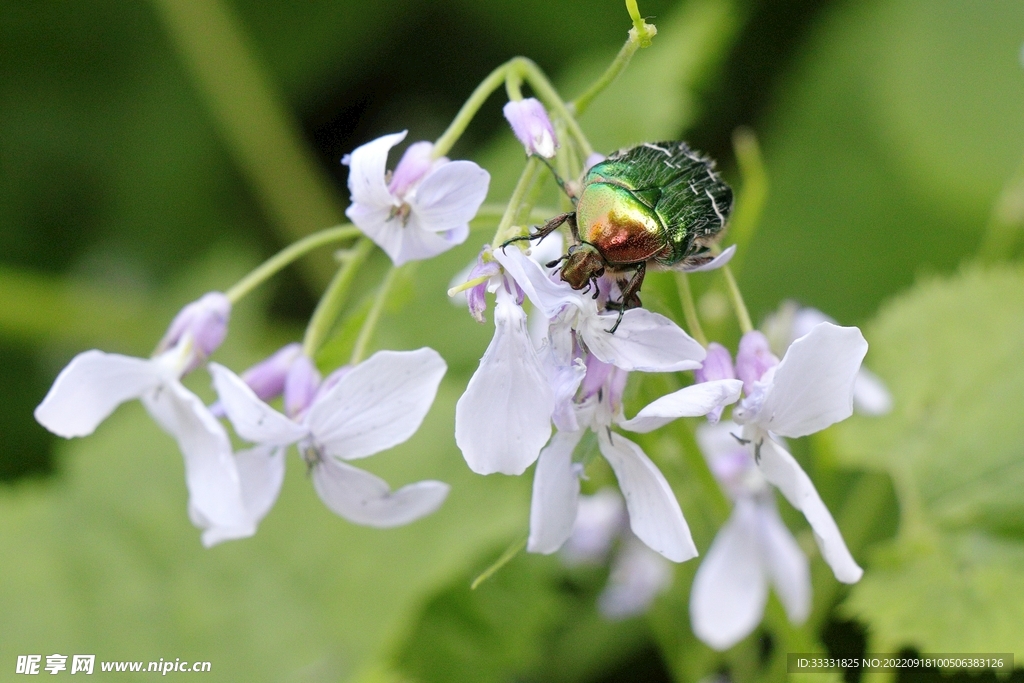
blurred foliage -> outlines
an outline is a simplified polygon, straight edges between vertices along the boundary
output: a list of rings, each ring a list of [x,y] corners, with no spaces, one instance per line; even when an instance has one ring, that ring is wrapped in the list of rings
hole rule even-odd
[[[696,681],[719,670],[744,680],[782,680],[785,652],[829,648],[1024,651],[1021,423],[1023,284],[1019,267],[957,269],[975,254],[997,198],[1024,157],[1024,78],[1019,60],[1024,8],[1012,0],[966,3],[950,0],[640,0],[660,34],[581,120],[598,150],[682,135],[715,154],[734,182],[729,140],[736,125],[751,124],[762,141],[770,186],[765,214],[738,275],[755,321],[791,297],[849,323],[865,323],[870,365],[894,391],[896,411],[884,419],[860,418],[793,446],[868,573],[848,594],[817,557],[812,562],[816,607],[807,630],[790,627],[773,598],[762,626],[730,652],[714,653],[689,631],[688,595],[699,560],[683,564],[646,618],[608,623],[593,609],[605,570],[565,570],[556,558],[520,556],[472,593],[468,582],[527,527],[529,480],[471,475],[451,439],[453,406],[493,332],[444,300],[449,279],[471,261],[493,226],[481,225],[464,246],[418,266],[385,312],[374,345],[383,348],[435,347],[451,368],[421,434],[368,464],[395,485],[425,477],[451,482],[453,494],[439,513],[410,527],[383,532],[351,526],[325,511],[293,458],[281,499],[254,538],[203,551],[187,518],[179,455],[136,403],[122,409],[90,439],[57,443],[30,416],[60,367],[84,347],[146,355],[175,311],[208,288],[223,288],[324,211],[272,184],[287,168],[223,114],[233,102],[245,125],[273,120],[322,185],[324,206],[345,206],[347,172],[339,156],[378,134],[409,128],[410,140],[435,138],[484,74],[515,53],[537,60],[570,98],[603,69],[621,44],[628,23],[620,1],[551,0],[224,3],[241,52],[218,58],[242,60],[265,91],[261,100],[239,79],[213,94],[159,8],[177,4],[0,2],[0,389],[8,397],[0,421],[0,478],[20,480],[0,490],[0,667],[25,652],[96,652],[100,659],[192,658],[213,661],[217,680],[504,681]],[[319,293],[316,273],[292,269],[234,311],[231,334],[217,359],[239,370],[299,335]],[[728,512],[695,451],[691,423],[681,421],[638,440],[670,479],[702,552]],[[478,159],[493,175],[490,201],[504,201],[522,166],[522,150],[508,132],[495,95],[451,155]],[[376,257],[359,280],[349,313],[319,360],[345,360],[385,260]],[[718,273],[692,278],[708,333],[727,343],[737,338]],[[644,304],[681,320],[678,295],[671,275],[653,274],[644,288]],[[685,377],[636,376],[627,393],[627,413],[680,385]],[[808,551],[814,547],[803,519],[782,503],[781,512]],[[868,635],[844,636],[836,617],[858,618]],[[611,476],[595,462],[586,486],[594,488]],[[211,40],[211,25],[194,25],[192,39]],[[203,372],[189,384],[210,399]],[[541,205],[558,205],[551,182]]]

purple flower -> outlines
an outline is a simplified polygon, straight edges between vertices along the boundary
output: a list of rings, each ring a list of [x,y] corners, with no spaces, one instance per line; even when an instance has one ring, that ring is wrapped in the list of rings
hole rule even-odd
[[[528,155],[535,154],[549,159],[553,157],[558,144],[552,124],[542,104],[536,98],[528,98],[518,101],[510,101],[504,106],[503,111],[505,117],[511,126],[515,135],[524,146]]]

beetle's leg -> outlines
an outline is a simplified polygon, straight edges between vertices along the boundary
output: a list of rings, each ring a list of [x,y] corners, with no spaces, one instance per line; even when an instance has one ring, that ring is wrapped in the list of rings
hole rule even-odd
[[[575,236],[575,215],[572,211],[554,217],[547,222],[542,226],[538,227],[535,231],[528,235],[513,238],[506,241],[501,245],[502,249],[513,242],[522,241],[542,240],[569,220]]]
[[[576,213],[574,212],[565,215],[567,216],[566,221],[568,222],[572,236],[576,244],[581,244],[582,242],[579,233]]]
[[[598,282],[598,277],[600,276],[596,276],[591,279],[595,290],[593,297],[594,301],[598,299],[600,294]]]
[[[622,294],[620,301],[606,303],[606,309],[619,310],[619,315],[614,325],[608,332],[613,334],[621,322],[626,310],[640,307],[642,304],[638,294],[643,282],[646,270],[646,262],[641,262],[636,268],[632,276],[627,283],[623,286],[620,280],[620,286]]]

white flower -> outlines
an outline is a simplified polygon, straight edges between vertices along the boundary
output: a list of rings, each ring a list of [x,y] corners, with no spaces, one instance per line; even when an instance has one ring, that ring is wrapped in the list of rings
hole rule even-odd
[[[779,516],[771,489],[757,468],[750,450],[739,443],[733,435],[739,433],[739,427],[731,421],[714,425],[701,425],[697,430],[697,440],[714,474],[735,504],[732,515],[716,536],[695,576],[690,599],[691,621],[695,635],[712,647],[721,650],[731,647],[752,632],[762,618],[770,584],[775,588],[791,622],[799,624],[805,622],[811,607],[811,586],[808,560]]]
[[[473,218],[487,194],[489,174],[473,162],[431,158],[432,144],[423,142],[410,145],[391,178],[386,171],[388,151],[407,136],[405,131],[381,137],[357,148],[346,160],[350,167],[349,188],[353,203],[346,211],[346,215],[369,237],[388,254],[396,266],[411,260],[428,259],[466,241],[469,231],[468,222]]]
[[[392,492],[386,481],[345,462],[366,457],[405,442],[418,429],[432,403],[447,366],[435,350],[424,348],[409,352],[380,351],[358,365],[331,376],[307,401],[294,403],[295,420],[288,418],[264,403],[237,375],[217,363],[209,366],[221,404],[239,436],[258,446],[239,455],[243,486],[254,526],[270,508],[278,496],[284,472],[283,453],[288,446],[295,443],[310,467],[315,490],[329,509],[353,523],[376,527],[391,527],[406,524],[433,512],[443,503],[450,487],[439,481],[421,481]],[[306,378],[305,384],[316,384],[316,380]]]
[[[153,358],[144,359],[92,350],[77,355],[59,374],[49,392],[35,411],[36,420],[53,433],[68,438],[89,435],[123,402],[137,398],[162,428],[175,438],[184,457],[190,516],[195,525],[205,530],[202,539],[206,547],[225,539],[249,536],[256,530],[250,523],[243,503],[239,475],[227,433],[199,398],[181,384],[180,377],[201,362],[224,338],[230,306],[223,294],[213,293],[183,309],[158,348],[164,350]]]
[[[532,464],[551,435],[551,421],[564,430],[576,431],[577,426],[570,402],[585,372],[577,349],[587,350],[597,359],[625,370],[665,372],[699,368],[706,351],[671,320],[641,308],[627,311],[614,335],[608,332],[615,323],[619,313],[601,313],[594,298],[572,290],[566,283],[552,280],[538,263],[514,247],[494,251],[494,257],[506,271],[500,278],[495,307],[495,334],[456,409],[456,440],[471,469],[479,474],[500,473],[519,475]],[[549,320],[548,339],[539,352],[534,346],[524,313],[514,295],[521,291],[530,298],[539,313]]]
[[[825,321],[817,325],[806,335],[793,342],[778,365],[767,370],[752,390],[733,411],[733,419],[743,427],[741,437],[754,455],[757,466],[767,481],[779,489],[790,503],[803,513],[811,527],[823,557],[841,583],[856,583],[864,573],[852,557],[835,522],[808,476],[776,437],[802,437],[821,430],[851,416],[854,381],[867,350],[867,344],[857,327],[837,327]]]
[[[690,386],[661,398],[644,408],[632,420],[625,420],[620,406],[626,373],[591,357],[587,361],[587,376],[576,405],[579,431],[558,431],[540,454],[535,474],[527,550],[547,554],[557,551],[570,536],[577,518],[581,467],[573,462],[573,453],[588,427],[596,434],[600,452],[612,467],[626,502],[632,532],[649,547],[675,563],[697,556],[697,551],[678,503],[665,477],[638,445],[611,430],[612,425],[644,434],[682,416],[702,416],[739,397],[741,383],[737,380],[722,380]]]
[[[822,322],[837,324],[835,320],[813,307],[802,307],[792,301],[784,301],[779,310],[767,318],[763,327],[776,353],[782,354],[794,340],[807,334],[816,325]],[[871,371],[862,366],[856,375],[853,392],[854,410],[865,415],[878,416],[887,414],[892,411],[893,400],[883,381]]]

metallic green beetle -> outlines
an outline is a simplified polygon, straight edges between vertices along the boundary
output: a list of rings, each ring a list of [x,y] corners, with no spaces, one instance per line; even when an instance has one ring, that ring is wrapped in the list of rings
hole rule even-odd
[[[709,247],[725,227],[731,209],[732,192],[715,171],[715,162],[698,154],[680,140],[645,144],[618,151],[594,166],[585,174],[578,196],[573,198],[576,210],[553,218],[524,239],[542,239],[564,223],[568,223],[574,242],[563,257],[547,265],[553,267],[564,260],[559,276],[575,290],[597,286],[597,279],[607,271],[617,278],[622,295],[619,302],[608,302],[607,307],[621,311],[640,306],[639,292],[648,266],[664,268],[694,267],[710,260]]]

